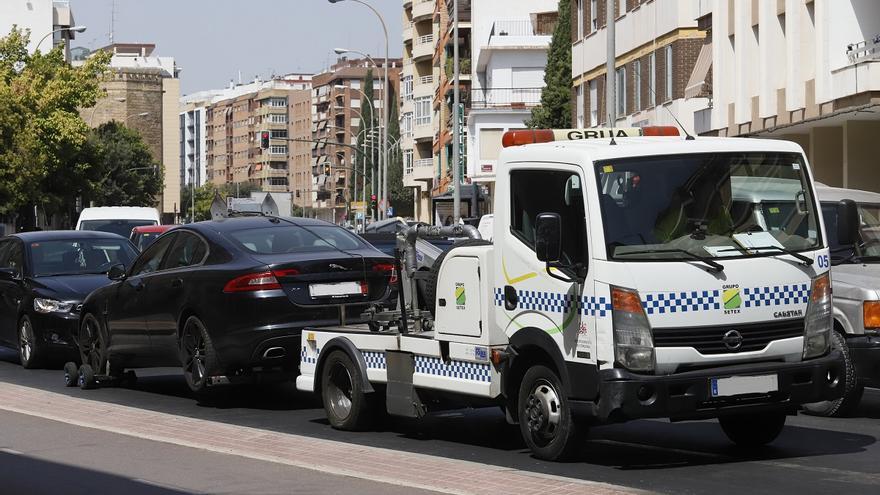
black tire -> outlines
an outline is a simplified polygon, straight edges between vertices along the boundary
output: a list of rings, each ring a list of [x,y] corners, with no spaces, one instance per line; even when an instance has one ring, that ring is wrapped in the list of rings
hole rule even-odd
[[[44,366],[47,352],[44,345],[37,336],[36,332],[30,319],[27,315],[23,315],[19,321],[18,327],[19,353],[20,361],[23,368],[28,369],[36,369]]]
[[[77,346],[79,350],[81,362],[85,365],[89,365],[93,372],[97,373],[108,372],[108,356],[107,347],[108,339],[103,325],[98,318],[91,313],[87,313],[82,319],[79,333],[77,337]]]
[[[336,429],[348,431],[358,431],[363,430],[370,426],[376,418],[375,413],[378,406],[374,392],[369,398],[363,391],[363,376],[360,369],[344,351],[335,350],[325,360],[320,371],[321,375],[321,393],[326,414],[331,426]]]
[[[98,385],[93,368],[88,364],[83,364],[78,370],[78,381],[79,387],[83,390],[88,390],[97,388]]]
[[[75,362],[67,362],[64,366],[64,381],[66,387],[72,387],[77,386],[78,382],[78,368]]]
[[[718,418],[721,428],[730,440],[739,446],[750,448],[759,447],[773,442],[783,430],[786,420],[786,414],[782,412],[767,412],[763,413],[744,414],[725,416]]]
[[[491,245],[492,243],[486,240],[478,239],[469,239],[456,244],[438,257],[433,264],[423,288],[424,294],[424,307],[433,314],[435,313],[436,303],[437,287],[440,269],[443,261],[448,254],[453,250],[462,247]]]
[[[555,372],[543,365],[536,365],[527,370],[519,387],[518,404],[520,431],[525,442],[537,458],[552,461],[566,460],[574,456],[583,445],[586,427],[575,420],[560,380]]]
[[[851,414],[860,403],[864,390],[864,386],[860,384],[856,373],[855,366],[844,336],[839,331],[832,331],[831,340],[831,348],[840,350],[844,364],[844,395],[838,399],[807,404],[803,405],[804,411],[808,414],[827,417],[843,417]]]
[[[184,324],[180,340],[180,353],[181,363],[187,384],[192,392],[201,396],[206,394],[208,390],[210,377],[217,375],[219,367],[215,349],[206,328],[199,318],[191,315]]]

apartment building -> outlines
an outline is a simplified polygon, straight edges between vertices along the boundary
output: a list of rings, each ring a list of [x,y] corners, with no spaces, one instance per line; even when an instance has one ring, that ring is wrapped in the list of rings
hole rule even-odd
[[[81,115],[89,126],[96,127],[105,122],[115,120],[139,132],[155,160],[163,165],[163,189],[157,205],[165,223],[174,223],[178,221],[181,179],[179,171],[180,148],[178,99],[180,92],[179,71],[174,58],[154,55],[155,45],[147,43],[115,43],[95,51],[109,51],[112,55],[108,72],[101,85],[106,94],[94,107],[82,110]],[[82,64],[83,60],[73,60],[72,65]]]
[[[478,187],[470,190],[483,198],[481,213],[491,212],[497,162],[503,133],[512,129],[524,128],[533,108],[540,104],[548,50],[558,18],[558,0],[482,0],[474,3],[471,11],[473,76],[469,98],[470,108],[467,117],[467,154],[466,181]]]
[[[235,86],[213,98],[205,110],[206,180],[218,185],[250,183],[260,188],[262,192],[291,193],[294,189],[290,185],[302,180],[309,170],[310,155],[308,142],[311,138],[311,75],[289,74],[267,81],[256,80],[250,84]],[[270,131],[270,147],[264,150],[260,146],[260,135],[262,131]]]
[[[369,59],[353,59],[341,58],[325,72],[314,76],[312,91],[313,119],[311,129],[311,180],[308,187],[296,193],[312,198],[310,216],[339,224],[350,218],[349,202],[363,197],[354,198],[351,194],[352,181],[356,181],[359,191],[363,186],[363,171],[354,171],[358,135],[361,131],[361,119],[370,119],[370,115],[360,116],[361,104],[364,98],[371,97],[377,121],[381,124],[384,76],[384,58],[375,57],[376,68]],[[399,91],[402,59],[389,59],[388,78],[390,91]],[[373,95],[364,94],[363,82],[371,68],[373,77]],[[368,190],[372,191],[372,185],[379,181],[367,170]],[[349,145],[337,145],[332,143],[341,143]]]
[[[708,85],[713,105],[699,113],[697,131],[701,134],[787,139],[799,143],[806,152],[817,180],[830,185],[880,191],[880,176],[878,172],[876,139],[880,131],[880,2],[868,0],[792,0],[758,1],[700,0],[699,5],[699,23],[710,41],[708,64],[713,74]],[[699,81],[702,74],[696,73],[693,80]]]
[[[696,113],[710,106],[707,94],[698,92],[687,99],[685,92],[708,34],[698,28],[699,0],[572,0],[572,74],[574,82],[572,90],[572,123],[577,127],[609,126],[605,99],[607,38],[606,33],[606,6],[613,5],[615,17],[615,100],[616,126],[676,125],[674,115],[688,132],[694,133]],[[703,78],[712,78],[707,72]]]
[[[200,187],[208,182],[206,120],[207,107],[216,99],[224,94],[228,90],[205,90],[180,97],[179,129],[180,143],[180,182],[183,187]]]
[[[69,0],[5,0],[0,3],[0,36],[7,36],[14,25],[30,33],[30,39],[27,47],[29,53],[33,53],[39,44],[41,52],[46,53],[55,46],[62,45],[66,60],[71,60],[70,53],[70,41],[75,39],[76,32],[61,29],[76,25]]]

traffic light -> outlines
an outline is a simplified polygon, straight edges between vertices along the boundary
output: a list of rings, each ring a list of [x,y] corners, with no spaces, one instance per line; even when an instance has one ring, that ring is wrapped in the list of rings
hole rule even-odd
[[[260,136],[260,145],[261,149],[268,149],[270,145],[270,132],[268,131],[261,131]]]
[[[377,206],[377,196],[374,194],[373,193],[370,197],[370,208],[371,210],[375,210]]]
[[[324,174],[329,177],[331,174],[331,165],[329,164],[325,164],[324,169]]]

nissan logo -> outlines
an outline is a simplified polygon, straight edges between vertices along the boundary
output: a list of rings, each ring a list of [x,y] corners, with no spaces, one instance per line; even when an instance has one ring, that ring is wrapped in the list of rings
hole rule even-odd
[[[738,350],[742,345],[743,341],[743,337],[741,333],[736,330],[731,330],[726,332],[722,338],[722,341],[727,348],[732,351]]]

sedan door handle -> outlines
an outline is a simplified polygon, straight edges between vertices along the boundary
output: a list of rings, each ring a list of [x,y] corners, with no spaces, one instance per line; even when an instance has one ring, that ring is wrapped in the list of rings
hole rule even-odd
[[[179,278],[178,279],[174,279],[171,284],[171,287],[174,288],[179,288],[183,286],[183,280]]]

